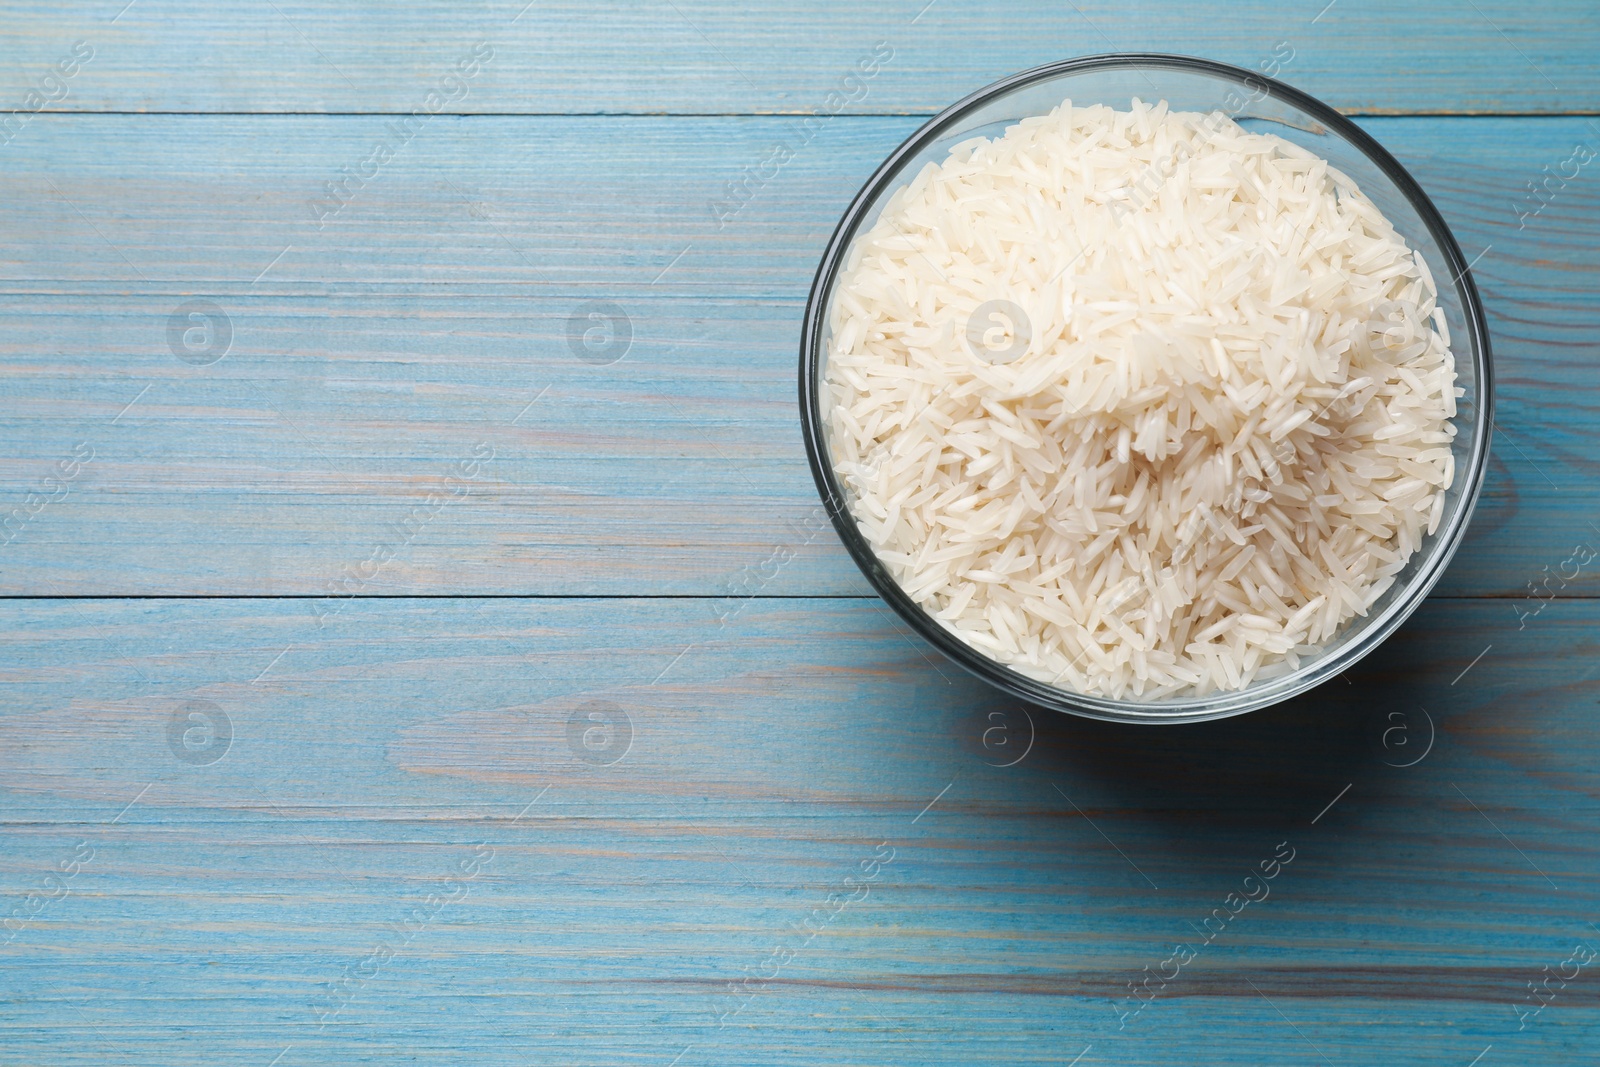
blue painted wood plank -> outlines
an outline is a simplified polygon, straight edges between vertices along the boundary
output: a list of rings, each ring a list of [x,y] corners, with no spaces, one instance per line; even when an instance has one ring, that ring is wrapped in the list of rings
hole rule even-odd
[[[1135,731],[1025,711],[922,655],[881,608],[861,600],[756,601],[723,627],[696,600],[448,600],[357,601],[319,630],[297,601],[10,601],[0,642],[0,926],[0,1063],[363,1063],[871,1063],[1065,1063],[1092,1045],[1082,1063],[1467,1063],[1491,1043],[1498,1063],[1576,1063],[1600,1036],[1600,989],[1587,969],[1519,1030],[1528,983],[1563,967],[1577,942],[1600,946],[1600,783],[1593,725],[1596,602],[1561,602],[1523,632],[1498,601],[1430,606],[1350,676],[1280,708],[1203,727]],[[1171,963],[1176,943],[1195,954],[1140,1010],[1127,985]]]
[[[1577,1063],[1600,1041],[1600,988],[1588,966],[1536,1014],[1527,987],[1597,945],[1594,601],[1515,599],[1599,523],[1592,452],[1597,194],[1587,171],[1534,216],[1527,184],[1600,135],[1591,118],[1368,122],[1432,190],[1478,263],[1500,354],[1502,438],[1481,518],[1442,591],[1500,598],[1433,603],[1353,675],[1283,708],[1199,729],[1135,732],[1025,712],[933,660],[871,599],[742,600],[743,594],[861,594],[863,586],[813,511],[793,423],[792,364],[799,309],[821,243],[854,187],[919,119],[839,118],[726,228],[707,209],[722,189],[881,41],[894,53],[841,114],[925,114],[998,75],[1048,59],[1115,48],[1190,51],[1253,66],[1281,40],[1294,50],[1288,79],[1354,113],[1594,113],[1600,16],[1592,4],[1238,5],[1227,13],[1156,3],[817,5],[792,13],[688,0],[640,5],[403,4],[372,12],[287,2],[193,10],[164,0],[66,7],[26,2],[7,10],[0,100],[47,111],[400,112],[443,94],[442,113],[546,116],[434,120],[341,211],[312,216],[318,191],[363,157],[390,119],[41,114],[0,134],[0,195],[10,223],[0,273],[0,525],[0,593],[308,594],[268,601],[0,601],[0,1063],[662,1063]],[[616,364],[578,360],[567,322],[594,300],[620,304],[634,336]],[[172,313],[199,299],[226,309],[232,336],[224,358],[179,360],[167,332]],[[412,592],[696,594],[702,599],[368,600]],[[1260,902],[1231,908],[1281,840],[1296,850]],[[561,118],[551,112],[772,114],[762,119]],[[1131,991],[1181,943],[1196,951],[1177,977]],[[78,40],[95,52],[70,78],[45,80]],[[779,544],[801,549],[773,582],[754,577]],[[482,41],[494,51],[458,83],[443,80]]]
[[[49,115],[28,128],[0,175],[12,236],[0,260],[0,523],[0,592],[19,594],[607,593],[725,595],[782,546],[798,557],[762,590],[774,594],[858,594],[866,589],[832,535],[814,525],[815,496],[799,445],[793,378],[800,313],[819,251],[850,194],[918,119],[846,119],[830,125],[727,226],[718,228],[707,204],[786,127],[783,119],[487,118],[442,120],[320,231],[305,202],[382,130],[382,118]],[[1415,171],[1456,228],[1484,292],[1497,345],[1501,431],[1482,513],[1441,591],[1518,597],[1600,530],[1592,435],[1598,371],[1590,353],[1600,322],[1600,186],[1586,168],[1534,215],[1526,185],[1591,136],[1586,119],[1364,119]],[[604,366],[578,357],[568,325],[598,302],[619,307],[630,337],[619,361]],[[198,299],[222,309],[232,334],[205,365],[179,358],[183,306]],[[1594,592],[1587,573],[1564,592]]]
[[[1600,108],[1600,80],[1595,79],[1600,16],[1588,0],[1560,0],[1535,6],[1499,0],[1462,4],[1439,0],[1387,6],[1359,0],[1236,3],[1221,9],[1162,0],[1057,2],[1038,0],[908,0],[868,5],[832,0],[781,9],[719,0],[607,0],[597,3],[468,0],[441,19],[436,4],[414,0],[371,9],[292,0],[264,4],[235,0],[208,5],[203,16],[179,0],[137,0],[118,16],[119,3],[25,0],[7,6],[8,68],[0,86],[19,107],[79,40],[93,55],[63,87],[42,83],[53,108],[107,111],[404,112],[429,106],[464,113],[786,113],[823,109],[854,113],[929,113],[1007,73],[1075,55],[1113,51],[1167,51],[1202,55],[1255,69],[1281,45],[1293,51],[1286,75],[1339,108],[1364,113],[1591,113]],[[877,47],[893,54],[866,86],[844,80]],[[471,62],[480,45],[489,58]]]

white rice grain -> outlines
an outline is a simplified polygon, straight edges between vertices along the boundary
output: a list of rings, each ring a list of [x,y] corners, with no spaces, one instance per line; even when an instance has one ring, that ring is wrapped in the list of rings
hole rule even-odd
[[[856,238],[832,297],[826,390],[831,457],[861,531],[909,595],[960,639],[1029,677],[1112,698],[1145,700],[1240,687],[1295,667],[1386,592],[1424,536],[1436,531],[1454,472],[1455,367],[1432,273],[1349,177],[1284,139],[1247,131],[1222,115],[1178,113],[1136,102],[1130,111],[1069,104],[989,138],[965,141],[891,197],[874,227]]]

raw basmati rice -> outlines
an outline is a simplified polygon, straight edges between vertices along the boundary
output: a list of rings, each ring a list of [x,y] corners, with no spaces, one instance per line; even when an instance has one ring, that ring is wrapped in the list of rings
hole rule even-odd
[[[830,302],[826,403],[830,451],[859,528],[909,596],[966,643],[1024,675],[1083,693],[1141,701],[1239,688],[1294,668],[1387,591],[1425,535],[1435,532],[1454,470],[1455,365],[1428,267],[1349,178],[1313,154],[1279,137],[1247,131],[1222,114],[1179,113],[1135,101],[1130,111],[1070,105],[957,147],[898,191],[850,249]]]

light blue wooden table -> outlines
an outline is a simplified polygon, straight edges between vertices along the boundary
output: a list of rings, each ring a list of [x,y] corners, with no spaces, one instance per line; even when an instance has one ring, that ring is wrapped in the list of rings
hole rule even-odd
[[[820,2],[804,10],[706,0],[358,5],[291,0],[13,0],[0,11],[0,845],[0,1065],[1048,1064],[1569,1065],[1600,1059],[1600,473],[1600,162],[1576,162],[1600,149],[1600,9],[1591,0],[1235,3]],[[1137,731],[1058,717],[1005,702],[919,645],[874,598],[816,513],[792,396],[799,316],[822,244],[858,184],[924,117],[996,77],[1052,59],[1111,50],[1183,51],[1252,67],[1288,49],[1282,77],[1356,116],[1432,193],[1471,258],[1491,316],[1500,388],[1495,460],[1472,533],[1436,594],[1394,640],[1346,677],[1274,710],[1203,727]],[[773,174],[770,146],[815,112],[804,149]],[[843,78],[871,54],[883,61],[864,85]]]

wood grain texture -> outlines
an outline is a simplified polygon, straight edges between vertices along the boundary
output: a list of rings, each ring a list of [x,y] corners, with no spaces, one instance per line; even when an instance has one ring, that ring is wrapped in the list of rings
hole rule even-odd
[[[949,0],[783,7],[692,0],[362,5],[17,0],[0,10],[0,111],[41,109],[0,129],[0,597],[0,642],[0,1065],[572,1064],[1555,1065],[1587,1063],[1600,1043],[1600,963],[1583,969],[1535,1016],[1528,988],[1600,940],[1599,601],[1589,567],[1546,602],[1523,595],[1600,535],[1595,448],[1600,197],[1591,165],[1532,217],[1528,184],[1600,137],[1600,9],[1587,0],[1203,5]],[[1475,262],[1496,342],[1500,433],[1480,515],[1434,600],[1354,671],[1283,707],[1201,727],[1128,731],[1005,702],[924,647],[874,598],[816,514],[792,398],[799,317],[818,255],[845,203],[881,159],[929,113],[1003,74],[1068,55],[1133,49],[1198,53],[1253,68],[1281,42],[1294,51],[1284,77],[1352,114],[1453,116],[1361,119],[1429,189]],[[893,58],[726,227],[710,204],[881,40]],[[432,90],[450,98],[341,211],[318,218],[312,203]],[[620,308],[631,343],[609,366],[579,360],[568,337],[597,301]],[[231,333],[222,359],[180,360],[168,329],[198,300],[216,306]],[[1129,984],[1163,970],[1180,942],[1198,952],[1141,1012]],[[1282,841],[1296,851],[1260,903],[1234,904]],[[481,42],[494,51],[455,93],[443,80]],[[69,79],[47,80],[78,41],[94,53]]]
[[[1052,2],[1029,0],[897,0],[879,5],[830,0],[783,9],[718,0],[604,0],[598,4],[481,0],[453,5],[446,19],[425,2],[346,7],[303,0],[222,0],[201,10],[180,0],[138,0],[116,18],[122,2],[25,0],[8,5],[7,28],[16,62],[0,85],[19,100],[76,39],[91,43],[96,52],[56,107],[97,111],[399,112],[422,106],[426,94],[475,43],[488,42],[494,57],[448,109],[467,113],[789,113],[823,107],[845,73],[880,40],[894,49],[894,59],[849,112],[930,113],[1005,74],[1069,56],[1116,51],[1168,51],[1202,55],[1254,69],[1281,40],[1294,48],[1294,82],[1343,109],[1364,113],[1567,113],[1600,111],[1600,84],[1594,77],[1600,15],[1588,0],[1559,0],[1534,6],[1506,0],[1428,0],[1387,6],[1356,0],[1194,6],[1167,0]]]
[[[720,594],[779,547],[808,544],[764,591],[781,595],[861,593],[866,589],[832,535],[805,525],[817,499],[799,445],[793,381],[800,313],[820,249],[852,192],[918,119],[839,119],[720,231],[706,205],[785,128],[781,119],[477,118],[437,120],[321,231],[305,206],[321,181],[360,156],[387,120],[349,117],[45,116],[23,131],[0,178],[15,235],[0,263],[0,502],[15,510],[79,444],[95,450],[80,476],[0,546],[0,592],[12,594],[322,594],[383,547],[387,562],[359,585],[366,594]],[[1592,341],[1600,326],[1600,186],[1587,169],[1528,218],[1525,185],[1592,135],[1587,119],[1410,119],[1363,119],[1433,193],[1475,265],[1496,340],[1500,435],[1481,513],[1441,592],[1516,597],[1600,530],[1591,434],[1597,373]],[[211,300],[232,322],[231,348],[208,367],[180,361],[169,346],[168,316],[193,299]],[[622,361],[600,367],[575,357],[568,320],[595,300],[619,305],[633,335]],[[452,470],[485,448],[494,456],[446,508],[429,505],[429,494],[453,493]],[[1562,592],[1593,592],[1589,574]]]
[[[320,631],[299,601],[13,601],[4,646],[6,714],[0,721],[0,902],[12,909],[84,841],[94,855],[0,951],[0,1063],[87,1063],[114,1047],[119,1063],[270,1063],[378,1062],[573,1063],[689,1063],[1065,1063],[1089,1044],[1099,1064],[1345,1063],[1464,1064],[1491,1042],[1501,1062],[1569,1063],[1600,1034],[1600,987],[1586,971],[1520,1033],[1515,1008],[1545,964],[1558,968],[1577,940],[1600,946],[1594,715],[1597,603],[1565,602],[1520,633],[1502,603],[1432,605],[1350,676],[1280,708],[1206,727],[1128,730],[1025,711],[917,650],[874,601],[758,601],[720,628],[698,600],[357,601]],[[1157,999],[1118,1031],[1128,983],[1163,961],[1284,840],[1296,855]],[[167,722],[197,700],[228,718],[232,742],[214,763],[175,759]],[[592,707],[619,709],[632,740],[582,760],[567,721]],[[802,924],[884,845],[893,855],[837,915]],[[334,1022],[318,1024],[347,968],[356,968]],[[493,855],[469,876],[461,865],[481,842]],[[1437,731],[1426,757],[1404,769],[1425,742],[1425,707]],[[1451,685],[1485,643],[1494,649]],[[377,947],[395,955],[360,971]],[[428,911],[429,892],[456,898]]]

